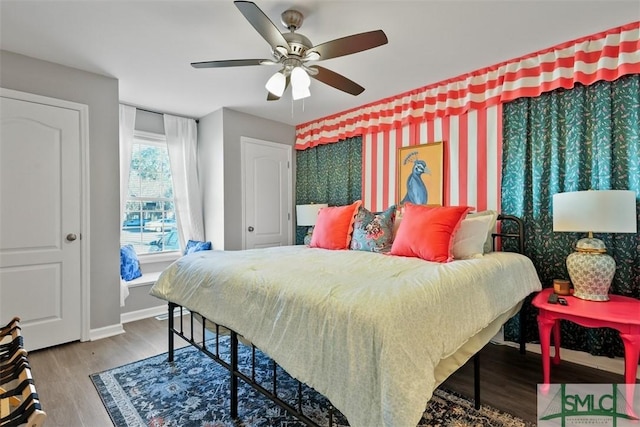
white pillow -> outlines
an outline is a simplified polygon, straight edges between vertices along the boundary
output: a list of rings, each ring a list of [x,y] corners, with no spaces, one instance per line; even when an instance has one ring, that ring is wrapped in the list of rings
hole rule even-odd
[[[471,218],[483,216],[488,216],[492,219],[487,234],[483,252],[488,253],[493,251],[493,240],[492,233],[496,232],[496,226],[497,220],[499,213],[493,210],[487,210],[479,212],[467,214],[467,218]]]
[[[455,259],[465,259],[478,258],[483,256],[485,242],[487,238],[493,218],[489,215],[481,215],[483,216],[468,217],[463,220],[454,237],[452,252]]]

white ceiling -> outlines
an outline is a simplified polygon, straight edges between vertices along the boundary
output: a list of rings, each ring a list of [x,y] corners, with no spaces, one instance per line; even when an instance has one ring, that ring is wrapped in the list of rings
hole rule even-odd
[[[356,107],[578,38],[635,21],[640,20],[640,1],[514,0],[491,1],[481,0],[370,1],[256,0],[257,4],[278,27],[285,31],[280,22],[280,13],[289,8],[299,9],[306,17],[300,32],[316,44],[360,32],[381,29],[387,34],[389,44],[368,51],[319,62],[325,67],[342,74],[367,88],[360,96],[352,96],[313,80],[310,98],[292,103],[289,89],[280,101],[267,102],[264,83],[278,68],[274,66],[259,66],[218,69],[193,69],[189,63],[197,61],[270,57],[270,48],[241,14],[231,0],[116,1],[96,0],[0,0],[0,48],[6,50],[84,70],[118,78],[121,102],[151,110],[198,118],[223,107],[290,124],[298,124]]]

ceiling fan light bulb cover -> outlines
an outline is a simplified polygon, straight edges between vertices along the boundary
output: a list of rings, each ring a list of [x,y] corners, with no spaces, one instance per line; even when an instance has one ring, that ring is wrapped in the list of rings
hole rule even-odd
[[[291,83],[293,87],[304,87],[309,88],[311,81],[309,76],[307,73],[302,67],[298,66],[293,69],[291,73]]]
[[[293,100],[296,100],[303,99],[311,96],[310,91],[308,86],[304,86],[300,87],[292,86],[292,96]]]
[[[284,75],[280,72],[276,72],[276,73],[272,75],[266,83],[265,88],[271,93],[276,96],[281,97],[285,89],[286,79]]]

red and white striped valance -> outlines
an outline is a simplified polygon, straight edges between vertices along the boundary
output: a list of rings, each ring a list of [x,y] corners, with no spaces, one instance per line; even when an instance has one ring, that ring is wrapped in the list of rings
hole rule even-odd
[[[452,115],[459,115],[471,110],[485,108],[522,97],[530,97],[559,88],[571,88],[577,83],[588,85],[600,80],[612,81],[624,75],[640,73],[640,20],[626,25],[560,45],[435,84],[417,89],[351,110],[296,126],[296,149],[300,150],[322,144],[331,143],[349,137],[401,127],[411,123],[418,123]]]

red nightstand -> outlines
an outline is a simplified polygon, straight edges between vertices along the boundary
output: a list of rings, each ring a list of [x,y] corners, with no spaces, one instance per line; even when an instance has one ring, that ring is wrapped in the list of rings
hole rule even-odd
[[[553,328],[554,336],[555,353],[553,361],[556,365],[560,363],[560,320],[568,320],[589,328],[608,327],[619,331],[625,350],[625,384],[636,384],[636,374],[640,353],[640,300],[616,295],[609,295],[610,301],[590,301],[568,296],[564,296],[569,305],[551,304],[547,302],[549,295],[553,292],[552,288],[542,290],[533,300],[532,304],[539,309],[538,320],[543,370],[543,378],[544,384],[550,384],[550,333]],[[633,387],[627,387],[627,397],[633,402]]]

